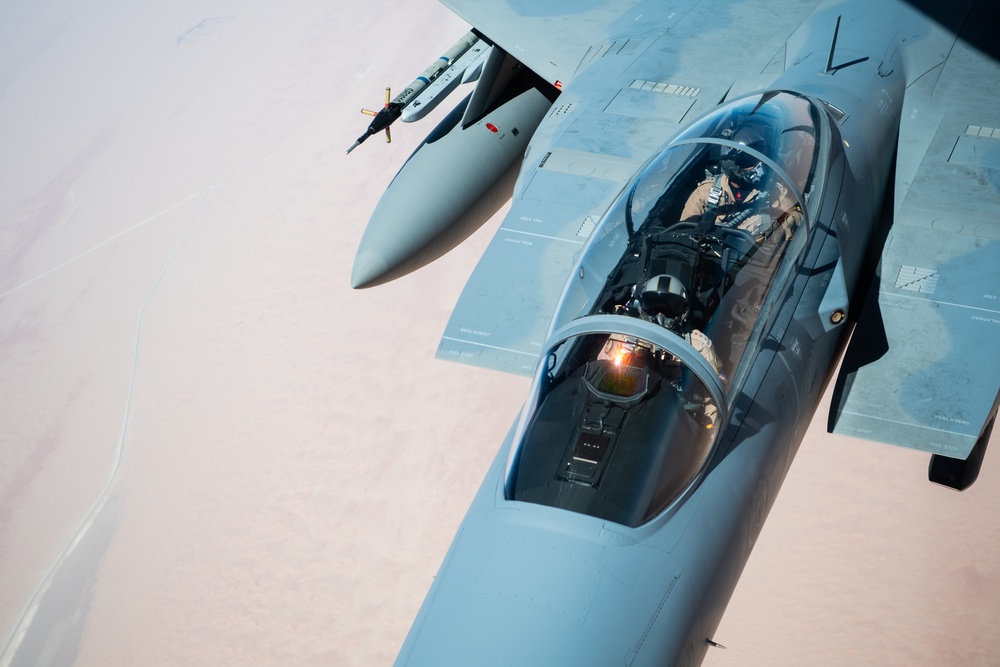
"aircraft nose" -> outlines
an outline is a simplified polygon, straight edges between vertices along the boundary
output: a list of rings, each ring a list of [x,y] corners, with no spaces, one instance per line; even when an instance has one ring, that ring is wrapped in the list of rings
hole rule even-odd
[[[397,667],[421,667],[443,665],[574,665],[578,666],[696,664],[700,659],[692,653],[692,637],[700,636],[695,592],[672,555],[617,534],[612,536],[589,518],[554,517],[548,507],[540,511],[529,506],[517,509],[520,516],[510,517],[507,512],[481,512],[465,522],[400,653]],[[532,523],[522,523],[526,515]]]

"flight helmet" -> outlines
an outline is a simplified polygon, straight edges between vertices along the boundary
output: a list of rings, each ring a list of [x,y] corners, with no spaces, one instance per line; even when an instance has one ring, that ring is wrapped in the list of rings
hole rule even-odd
[[[682,328],[690,308],[690,304],[687,289],[680,279],[675,276],[663,274],[652,277],[645,284],[639,296],[640,311],[644,318],[658,323],[677,332]]]
[[[759,187],[765,169],[758,158],[748,152],[733,148],[722,155],[721,166],[727,177],[739,187]],[[732,141],[762,153],[766,152],[766,143],[763,137],[757,130],[750,126],[743,126],[734,133]]]

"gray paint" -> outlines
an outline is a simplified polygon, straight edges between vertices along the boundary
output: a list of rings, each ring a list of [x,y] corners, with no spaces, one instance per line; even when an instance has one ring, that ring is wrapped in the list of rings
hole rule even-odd
[[[596,173],[603,164],[641,164],[684,125],[750,84],[796,91],[833,105],[842,112],[825,116],[824,191],[810,193],[810,237],[800,264],[772,289],[775,308],[743,374],[731,380],[728,411],[709,462],[687,490],[659,515],[637,529],[542,505],[507,500],[505,490],[524,418],[508,434],[454,541],[397,659],[397,665],[483,664],[688,665],[700,663],[835,365],[847,328],[829,319],[838,307],[860,311],[870,239],[884,221],[882,205],[897,145],[895,228],[882,256],[880,277],[872,287],[885,301],[862,313],[859,332],[883,322],[890,353],[855,368],[842,399],[869,409],[864,435],[886,440],[901,427],[885,419],[887,399],[895,400],[918,440],[925,414],[913,410],[918,392],[943,410],[969,409],[964,421],[942,420],[957,437],[973,437],[995,408],[1000,353],[995,343],[997,279],[995,229],[996,175],[966,134],[968,126],[997,127],[995,99],[978,89],[980,111],[956,100],[969,69],[995,81],[997,67],[900,2],[572,3],[491,3],[451,0],[447,4],[543,78],[566,86],[531,138],[511,209],[468,284],[445,332],[438,356],[531,375],[564,282],[578,291],[573,303],[585,303],[601,280],[579,275],[582,238],[622,189],[620,180]],[[695,100],[661,102],[667,85],[685,86]],[[828,51],[837,17],[842,19],[836,52]],[[838,429],[855,416],[840,410]],[[642,115],[644,94],[653,113]]]

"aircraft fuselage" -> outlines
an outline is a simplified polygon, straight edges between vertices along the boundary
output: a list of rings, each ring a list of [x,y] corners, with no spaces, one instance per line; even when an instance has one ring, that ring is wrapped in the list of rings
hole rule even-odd
[[[578,337],[607,335],[671,363],[689,364],[689,374],[673,386],[702,379],[701,406],[686,402],[680,416],[663,428],[675,433],[681,420],[714,431],[703,463],[670,494],[661,478],[634,483],[614,482],[613,458],[627,455],[626,436],[656,415],[655,409],[636,406],[674,391],[665,379],[645,396],[616,385],[593,393],[550,390],[564,351],[543,356],[531,398],[507,436],[452,545],[397,659],[396,665],[488,664],[689,665],[701,662],[836,363],[870,239],[878,223],[894,154],[904,80],[901,63],[882,61],[893,36],[864,42],[871,58],[831,71],[824,49],[786,56],[791,65],[765,94],[728,102],[693,126],[728,127],[719,135],[680,132],[636,175],[589,240],[571,276],[551,329],[550,350],[565,350]],[[764,164],[787,180],[803,218],[784,240],[751,242],[740,260],[724,223],[618,220],[621,211],[638,210],[632,191],[662,165],[680,169],[652,210],[677,211],[667,200],[694,183],[692,175],[734,146],[734,124],[775,107],[777,115],[796,105],[810,115],[808,127],[789,121],[771,137],[772,152],[761,151]],[[739,348],[727,363],[723,348],[715,380],[703,376],[712,369],[679,335],[654,333],[649,319],[615,330],[638,300],[638,273],[645,281],[654,263],[686,267],[689,299],[701,302],[697,315],[684,315],[717,342]],[[769,242],[775,261],[755,301],[730,299],[746,283]],[[550,482],[524,490],[526,475],[549,475],[526,450],[532,438],[555,448]],[[603,405],[597,440],[573,440],[588,430],[588,415]],[[747,333],[737,343],[724,340],[748,311]],[[794,172],[804,150],[813,154],[801,177]],[[553,426],[555,405],[565,405],[565,424]],[[614,274],[629,293],[615,301]],[[581,441],[597,453],[581,455]],[[591,472],[570,470],[577,462]],[[687,260],[678,248],[692,248]]]

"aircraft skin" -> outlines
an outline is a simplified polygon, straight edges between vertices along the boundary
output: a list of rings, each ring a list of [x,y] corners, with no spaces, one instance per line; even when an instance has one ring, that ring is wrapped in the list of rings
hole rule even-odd
[[[551,314],[528,401],[500,448],[400,651],[395,665],[700,665],[756,540],[861,309],[883,230],[901,205],[886,195],[899,169],[918,181],[922,171],[895,163],[908,89],[947,58],[955,36],[901,2],[772,3],[774,42],[782,58],[770,61],[765,86],[725,87],[722,103],[685,107],[664,146],[609,151],[611,167],[632,165],[638,153],[646,159],[625,182],[609,176],[588,202],[599,208],[586,227],[589,238],[555,258],[549,268],[567,279],[559,297],[503,306]],[[623,26],[649,16],[663,25],[659,32],[637,31],[644,43],[624,61],[593,58],[564,81],[557,105],[589,104],[603,109],[626,103],[621,92],[631,82],[664,82],[650,75],[678,57],[678,42],[706,35],[713,24],[709,15],[676,18],[669,3],[606,3],[621,14],[613,44],[628,43]],[[721,158],[748,158],[768,174],[769,201],[788,200],[770,229],[760,223],[749,232],[713,208],[697,219],[678,220],[681,205],[697,181],[720,183]],[[570,154],[584,160],[587,137],[573,138],[567,118],[550,110],[552,93],[533,83],[506,97],[531,110],[504,119],[533,129],[509,220],[532,210],[531,189],[545,178],[546,161]],[[440,356],[524,373],[532,350],[458,340],[446,331]],[[442,230],[395,234],[407,247],[392,262],[364,260],[390,278],[396,264],[407,270],[444,250],[426,248]],[[965,455],[988,438],[999,395],[995,373],[983,386],[975,417],[937,421],[972,422]],[[459,152],[459,129],[492,122],[489,112],[480,120],[446,122],[453,144],[428,143],[445,156]],[[566,72],[548,55],[532,74],[547,81]],[[736,141],[748,124],[767,136],[764,147]],[[368,228],[400,215],[391,195]],[[977,237],[977,253],[995,263],[998,242]],[[448,3],[478,28],[475,5],[456,0]],[[852,374],[845,381],[843,406],[850,406],[849,392],[869,380]],[[941,444],[914,445],[939,455],[953,452],[945,434]],[[504,11],[545,15],[547,5],[524,9],[509,1]],[[465,325],[466,334],[488,338],[495,331],[484,325]],[[693,344],[701,330],[714,344],[714,355]],[[988,274],[984,294],[1000,292],[1000,280]],[[995,347],[979,360],[988,367],[1000,365]],[[481,267],[487,276],[500,265],[485,256]],[[895,262],[890,239],[881,269]],[[363,242],[363,252],[387,256],[383,249]],[[500,253],[514,233],[500,229]],[[464,195],[469,203],[485,197],[477,191]],[[355,285],[379,282],[383,277],[356,279]],[[606,138],[592,137],[599,156]],[[763,27],[746,24],[749,39]],[[748,2],[716,5],[763,8]],[[366,238],[394,236],[383,229]],[[625,357],[608,354],[617,344]]]

